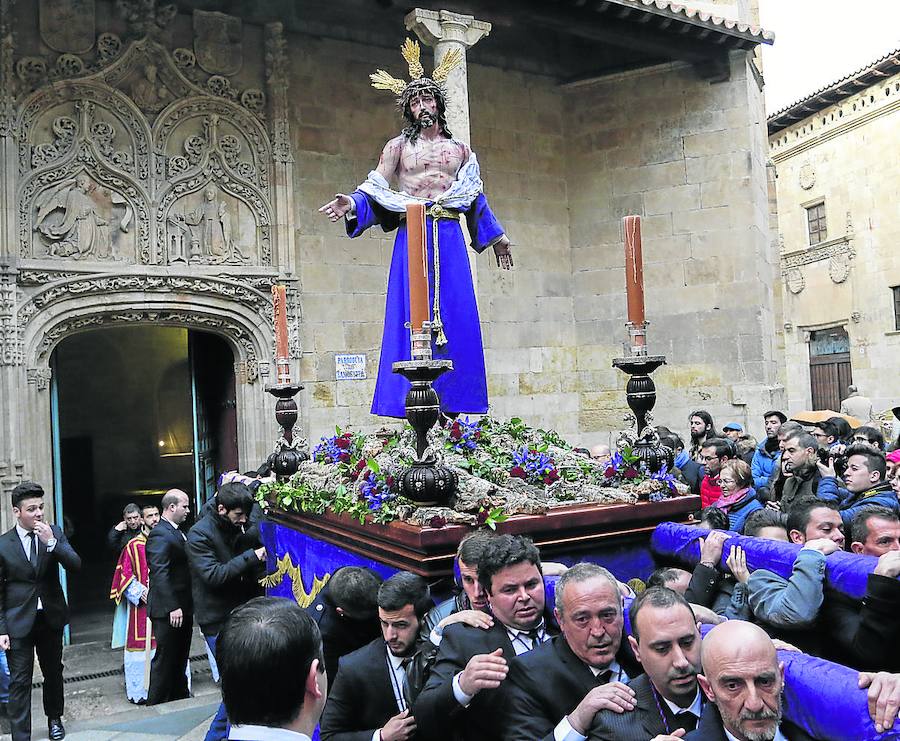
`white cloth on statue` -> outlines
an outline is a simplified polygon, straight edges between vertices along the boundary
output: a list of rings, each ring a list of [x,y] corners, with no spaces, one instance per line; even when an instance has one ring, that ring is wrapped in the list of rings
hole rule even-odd
[[[476,155],[472,152],[468,160],[460,169],[453,183],[442,195],[433,199],[420,198],[401,191],[392,190],[384,177],[375,170],[369,172],[367,179],[357,188],[385,209],[395,212],[405,212],[407,204],[435,202],[448,209],[467,209],[483,190],[483,182],[480,176],[480,169]]]

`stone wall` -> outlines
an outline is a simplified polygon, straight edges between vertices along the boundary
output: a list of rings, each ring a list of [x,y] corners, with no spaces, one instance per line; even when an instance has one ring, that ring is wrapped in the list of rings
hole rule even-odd
[[[513,242],[516,269],[501,274],[489,253],[477,259],[477,281],[492,409],[500,416],[518,415],[589,444],[622,426],[625,378],[609,365],[622,351],[625,309],[620,220],[627,212],[644,215],[645,271],[651,349],[667,354],[670,365],[656,374],[660,388],[659,419],[681,429],[691,408],[706,407],[718,418],[747,422],[780,400],[774,382],[772,263],[768,230],[761,92],[743,54],[735,54],[728,82],[710,84],[689,67],[674,65],[609,78],[588,86],[563,88],[548,79],[469,64],[472,145],[480,157],[488,197]],[[388,95],[369,88],[367,76],[375,67],[396,68],[396,53],[351,44],[298,37],[291,39],[293,126],[301,299],[301,377],[307,384],[304,401],[312,439],[342,424],[369,429],[381,423],[368,413],[374,387],[392,237],[375,230],[354,242],[314,211],[337,191],[352,189],[375,163],[381,147],[401,126]],[[367,353],[368,381],[334,381],[335,352]],[[337,89],[328,70],[341,68]]]
[[[897,405],[896,359],[900,350],[900,333],[895,324],[891,286],[900,285],[900,218],[894,205],[900,192],[900,177],[892,157],[900,115],[900,74],[896,74],[771,136],[769,149],[776,166],[780,238],[783,245],[782,259],[787,383],[792,407],[808,407],[811,402],[809,367],[809,331],[844,325],[849,335],[853,379],[863,394],[872,398],[876,413]],[[805,206],[825,199],[827,238],[823,244],[809,247]]]
[[[621,420],[624,378],[609,369],[610,358],[623,353],[625,300],[621,217],[629,213],[642,214],[649,352],[666,354],[669,364],[655,374],[658,388],[657,420],[683,430],[691,409],[707,408],[718,422],[739,421],[761,435],[760,413],[780,402],[780,389],[774,385],[777,364],[773,344],[773,252],[769,238],[761,93],[744,54],[732,57],[730,81],[714,83],[703,82],[690,67],[669,65],[601,80],[595,86],[571,88],[567,97],[567,118],[573,126],[568,155],[573,275],[580,396],[580,429],[585,435],[617,428]]]

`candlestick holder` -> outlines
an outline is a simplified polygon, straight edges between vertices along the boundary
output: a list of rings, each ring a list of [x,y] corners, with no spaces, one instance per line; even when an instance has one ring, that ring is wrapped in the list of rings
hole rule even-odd
[[[612,365],[630,375],[626,387],[626,399],[635,421],[635,429],[624,431],[617,441],[618,448],[630,447],[633,454],[645,463],[649,471],[658,472],[664,463],[671,469],[674,462],[674,451],[660,443],[659,435],[652,423],[652,410],[656,402],[656,388],[650,374],[666,362],[665,356],[648,356],[644,345],[644,354],[614,359]]]
[[[294,437],[293,428],[298,419],[299,413],[297,403],[294,397],[304,386],[286,381],[267,386],[265,390],[277,399],[275,407],[275,417],[282,430],[281,435],[275,445],[275,449],[272,459],[272,466],[279,480],[286,480],[298,470],[299,464],[309,458],[307,441],[301,437]]]
[[[440,414],[440,400],[433,384],[442,374],[454,368],[451,360],[432,360],[431,347],[431,325],[426,321],[419,332],[413,332],[411,336],[412,360],[392,363],[392,371],[404,376],[412,384],[405,398],[406,418],[415,431],[416,439],[416,456],[413,463],[399,477],[400,494],[420,505],[447,506],[451,495],[455,492],[458,482],[458,477],[455,471],[439,462],[436,452],[428,445],[427,434],[437,421]]]
[[[646,338],[646,329],[649,322],[644,322],[637,324],[630,322],[625,323],[628,332],[630,343],[630,356],[635,357],[644,357],[647,355]]]

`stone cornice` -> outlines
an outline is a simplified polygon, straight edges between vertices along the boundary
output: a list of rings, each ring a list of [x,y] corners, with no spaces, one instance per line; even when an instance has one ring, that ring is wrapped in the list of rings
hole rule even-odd
[[[855,255],[855,251],[852,246],[852,234],[846,234],[840,237],[806,248],[782,254],[781,259],[781,267],[783,271],[809,264],[826,260],[838,255],[846,254],[852,259]]]
[[[790,158],[855,129],[883,116],[892,114],[900,110],[900,94],[896,99],[885,105],[871,109],[862,114],[828,126],[826,130],[821,130],[815,135],[807,134],[805,138],[799,139],[797,143],[778,151],[774,151],[774,146],[770,143],[770,157],[776,165]],[[810,119],[818,117],[822,113],[809,116]],[[793,126],[802,126],[803,122],[798,122]],[[783,136],[785,132],[778,132]]]

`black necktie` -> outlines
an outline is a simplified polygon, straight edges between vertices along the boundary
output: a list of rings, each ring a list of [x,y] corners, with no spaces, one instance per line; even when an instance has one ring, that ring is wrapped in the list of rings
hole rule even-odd
[[[29,558],[30,562],[35,569],[37,568],[37,552],[36,541],[34,532],[30,532],[27,534],[30,541],[29,552]]]
[[[687,711],[682,711],[675,714],[675,720],[674,727],[690,732],[695,730],[697,725],[697,718],[694,714]]]
[[[541,634],[542,626],[538,626],[538,627],[528,631],[524,634],[530,639],[532,649],[536,648],[536,647],[542,643]]]

